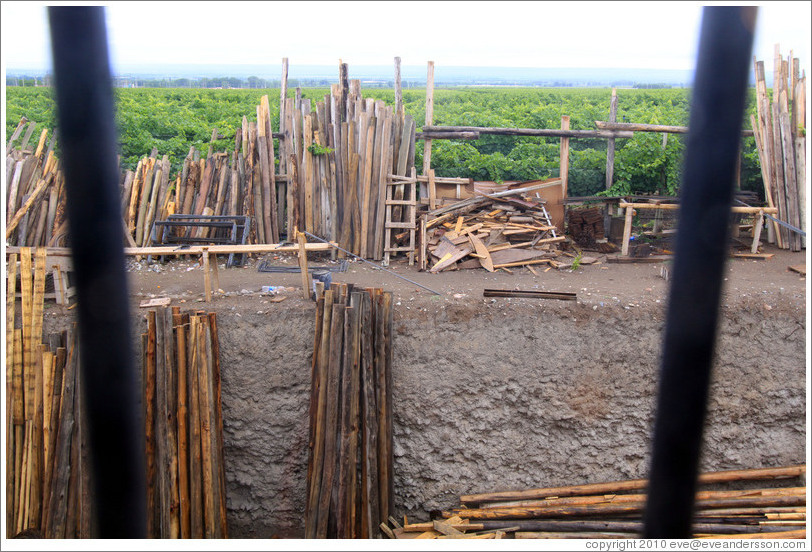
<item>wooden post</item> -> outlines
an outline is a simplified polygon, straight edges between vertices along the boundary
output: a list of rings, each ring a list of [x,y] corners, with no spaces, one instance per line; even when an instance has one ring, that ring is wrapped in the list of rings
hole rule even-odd
[[[629,243],[631,234],[632,226],[632,221],[634,210],[632,206],[627,206],[625,213],[625,221],[623,238],[621,254],[624,256],[627,256],[629,252]]]
[[[217,253],[209,253],[210,257],[210,265],[213,288],[213,291],[218,291],[220,288],[219,279],[219,275],[217,257]]]
[[[560,144],[560,176],[562,183],[562,198],[566,199],[568,195],[568,181],[569,159],[569,137],[562,137]],[[570,117],[566,115],[561,115],[561,130],[569,130],[570,126]]]
[[[286,114],[287,85],[288,75],[288,57],[282,58],[282,70],[280,92],[279,117],[279,132],[284,136],[279,140],[280,158],[280,172],[284,174],[288,174],[287,166],[288,154],[292,152],[292,148],[287,139]],[[288,181],[288,186],[290,185],[290,181]]]
[[[402,94],[401,71],[401,58],[397,55],[394,59],[395,99],[395,113],[398,120],[402,126],[404,119],[404,112]]]
[[[433,104],[434,82],[434,62],[429,60],[427,72],[426,97],[425,122],[427,127],[433,123]],[[427,175],[431,167],[431,156],[432,140],[427,138],[424,142],[423,175]]]
[[[205,301],[210,303],[211,299],[211,278],[209,262],[210,262],[209,257],[208,247],[202,247],[202,254],[204,277],[204,285]]]
[[[615,139],[610,137],[607,141],[607,153],[606,172],[605,189],[608,190],[612,187],[613,180],[615,149]],[[610,105],[609,122],[614,124],[617,120],[617,114],[618,100],[616,87],[612,89]]]
[[[428,169],[428,186],[429,202],[430,210],[436,209],[436,194],[435,171],[432,169]]]
[[[764,215],[763,211],[759,211],[757,216],[754,222],[753,231],[753,241],[751,247],[751,253],[755,254],[758,250],[763,223]]]
[[[297,238],[299,245],[299,265],[301,274],[303,289],[303,296],[306,300],[310,298],[310,280],[307,263],[306,240],[304,233],[300,232],[297,234]]]
[[[8,279],[7,285],[6,340],[6,424],[6,516],[7,537],[11,536],[10,529],[12,524],[14,508],[14,441],[13,437],[14,431],[13,410],[12,406],[13,402],[14,328],[16,298],[17,254],[9,254],[7,275]]]

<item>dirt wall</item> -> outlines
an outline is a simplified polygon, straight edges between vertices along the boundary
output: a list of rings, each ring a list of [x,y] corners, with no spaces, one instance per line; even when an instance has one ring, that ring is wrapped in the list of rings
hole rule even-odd
[[[427,520],[429,510],[457,506],[459,494],[499,490],[644,477],[647,465],[656,388],[656,375],[664,313],[659,307],[637,308],[497,299],[440,304],[427,300],[396,307],[393,376],[396,516],[408,515],[410,520]],[[222,355],[222,383],[229,526],[234,538],[298,537],[302,535],[307,463],[307,426],[314,306],[298,299],[260,314],[234,310],[222,301],[216,307]],[[703,465],[703,469],[726,469],[784,465],[805,461],[805,321],[796,309],[745,307],[723,310]]]

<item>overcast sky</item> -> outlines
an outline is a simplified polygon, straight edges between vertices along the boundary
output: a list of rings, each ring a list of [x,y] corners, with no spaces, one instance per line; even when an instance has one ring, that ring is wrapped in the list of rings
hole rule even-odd
[[[431,59],[439,66],[469,66],[650,68],[688,70],[694,67],[703,2],[506,2],[490,1],[438,2],[314,2],[115,2],[94,4],[105,5],[113,71],[129,64],[168,63],[201,63],[277,64],[286,56],[292,64],[332,65],[340,59],[352,65],[391,65],[395,56],[401,56],[403,65],[423,65]],[[45,5],[58,3],[2,1],[2,55],[5,68],[50,68],[50,51]],[[803,67],[809,68],[811,2],[769,2],[760,6],[754,53],[771,72],[774,46],[778,42],[785,57],[791,48]]]

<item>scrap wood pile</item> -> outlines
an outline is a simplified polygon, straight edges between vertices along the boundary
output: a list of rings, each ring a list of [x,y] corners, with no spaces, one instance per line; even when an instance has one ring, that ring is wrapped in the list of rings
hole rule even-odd
[[[22,247],[54,246],[65,237],[67,227],[63,189],[64,179],[59,162],[54,155],[55,137],[53,132],[48,140],[48,129],[43,130],[36,145],[30,141],[36,125],[23,117],[8,142],[6,152],[6,199],[6,243]],[[19,146],[15,148],[13,143],[21,138]]]
[[[771,100],[766,84],[764,62],[754,60],[757,100],[757,116],[751,116],[751,125],[754,133],[761,169],[766,199],[769,207],[778,207],[777,218],[801,230],[806,231],[806,146],[805,134],[806,114],[806,94],[805,75],[800,72],[799,59],[789,55],[787,59],[783,59],[777,44],[775,50],[772,96]],[[804,243],[800,234],[770,220],[777,245],[785,250],[800,251]]]
[[[394,504],[392,429],[392,335],[393,315],[392,294],[377,288],[360,290],[345,284],[332,284],[326,292],[319,283],[315,332],[310,407],[310,451],[308,463],[305,538],[377,538],[381,521],[388,519]]]
[[[215,313],[181,313],[178,307],[163,307],[146,312],[147,330],[142,336],[142,359],[146,446],[147,538],[227,538],[225,473],[224,469],[219,342]]]
[[[556,228],[551,222],[543,201],[525,195],[531,188],[521,188],[467,199],[430,211],[425,217],[425,234],[421,228],[422,248],[421,267],[433,273],[458,268],[483,268],[492,272],[496,269],[545,263],[553,265],[558,254],[557,244],[564,241],[566,237],[557,235]]]
[[[567,211],[568,232],[572,240],[579,245],[583,247],[590,247],[594,248],[598,247],[597,240],[605,240],[604,223],[602,209],[598,207],[591,208],[571,209]]]
[[[647,480],[627,480],[614,482],[467,495],[460,496],[461,507],[442,512],[442,518],[426,523],[406,524],[389,531],[395,538],[496,538],[497,531],[515,538],[639,538],[643,528],[642,515],[645,505]],[[782,486],[741,490],[697,490],[693,527],[693,538],[802,539],[806,537],[806,487]],[[805,465],[787,467],[701,473],[699,480],[700,486],[715,485],[745,481],[793,480],[805,478]]]
[[[6,359],[6,509],[6,537],[11,538],[22,532],[48,538],[91,538],[92,532],[91,473],[84,412],[84,400],[79,381],[79,352],[76,327],[58,334],[43,337],[43,316],[46,263],[45,248],[37,248],[33,261],[30,248],[21,248],[17,272],[18,254],[10,254],[8,264]],[[15,300],[18,278],[20,285],[20,301]]]

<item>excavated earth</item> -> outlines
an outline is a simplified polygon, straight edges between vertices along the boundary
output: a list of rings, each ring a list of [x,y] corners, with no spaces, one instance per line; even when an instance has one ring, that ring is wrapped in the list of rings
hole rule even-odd
[[[332,273],[333,281],[380,287],[395,294],[393,383],[396,516],[424,522],[432,510],[457,507],[460,494],[645,477],[649,458],[661,343],[668,298],[668,284],[661,276],[662,264],[612,264],[598,256],[599,263],[570,270],[515,268],[513,274],[468,270],[435,274],[421,273],[398,260],[390,268],[396,274],[437,291],[438,295],[361,262],[351,262],[347,271]],[[203,269],[194,261],[181,259],[164,264],[129,261],[134,349],[145,326],[142,300],[166,296],[183,309],[216,311],[220,336],[228,521],[232,538],[302,537],[307,463],[308,407],[315,304],[302,298],[300,274],[257,272],[257,258],[241,268],[219,269],[220,290],[210,303],[203,302]],[[728,260],[702,461],[705,470],[782,466],[806,461],[806,278],[787,268],[805,264],[805,254],[764,248],[775,256],[767,260]],[[483,298],[484,288],[577,292],[577,301]],[[75,311],[47,303],[45,332],[65,328]],[[263,258],[278,266],[296,266],[295,256],[270,255]],[[331,266],[330,255],[312,255],[311,263]],[[263,285],[286,287],[275,296],[260,292]]]

